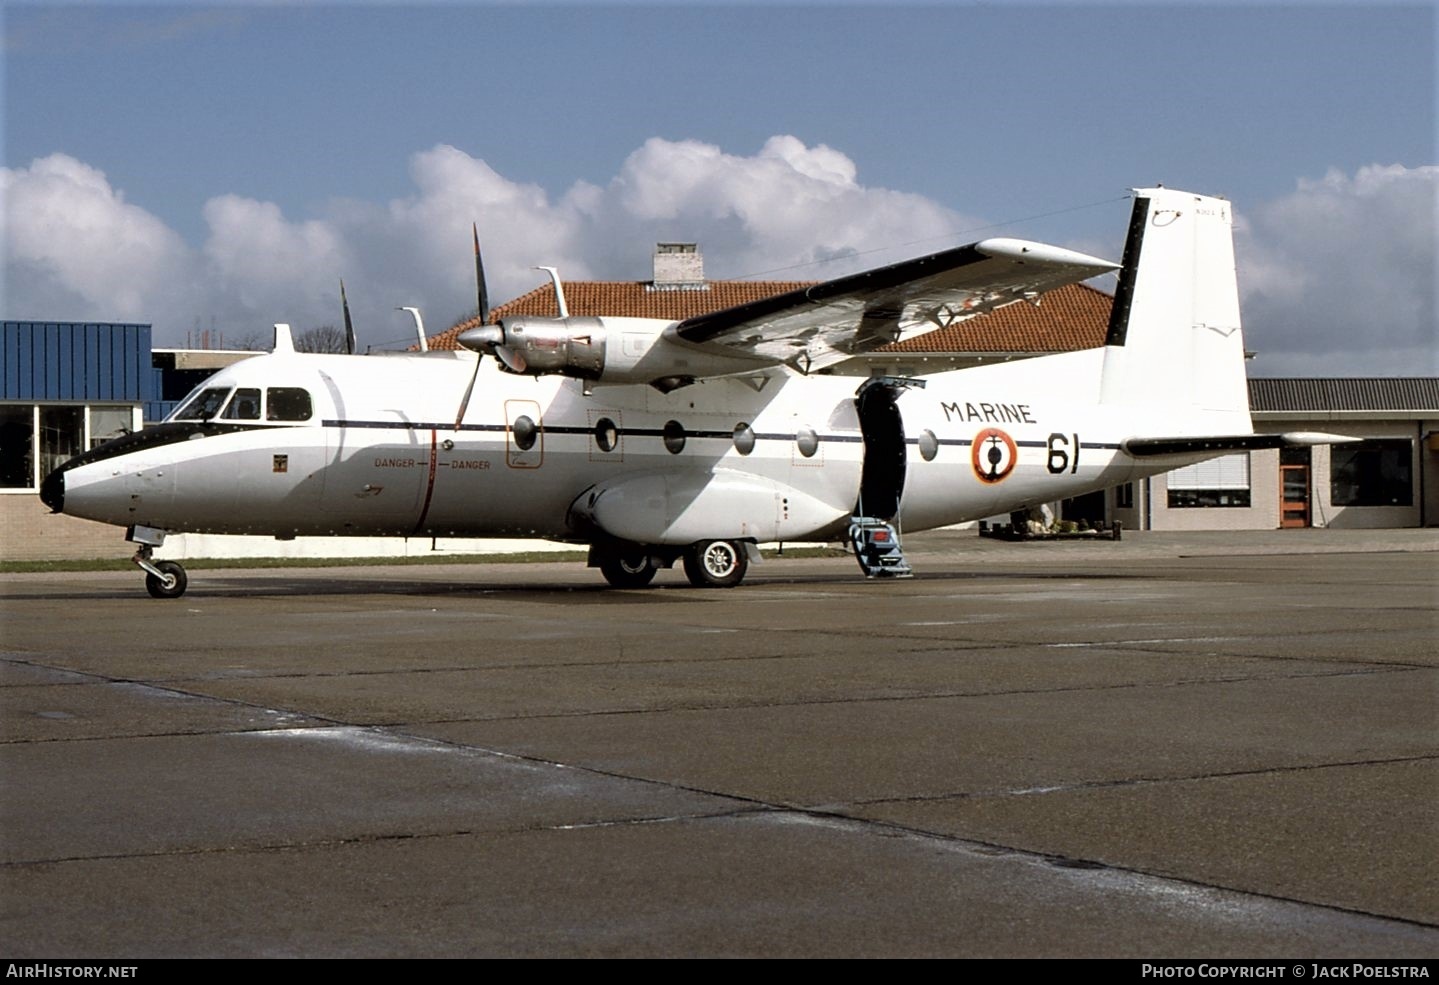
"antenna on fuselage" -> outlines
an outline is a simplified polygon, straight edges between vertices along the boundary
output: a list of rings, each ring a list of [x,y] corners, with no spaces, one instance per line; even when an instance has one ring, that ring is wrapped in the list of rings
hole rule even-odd
[[[418,308],[414,307],[397,307],[395,310],[405,311],[410,313],[414,321],[418,339],[418,347],[421,352],[428,352],[428,346],[421,314]]]
[[[272,348],[273,353],[287,352],[292,354],[295,350],[290,325],[286,323],[274,323],[274,340]]]
[[[346,354],[355,354],[357,347],[357,342],[343,281],[341,277],[340,287],[346,342]]]
[[[552,281],[556,297],[559,317],[563,319],[569,317],[566,302],[558,272],[555,267],[547,266],[537,266],[532,268],[548,272]]]

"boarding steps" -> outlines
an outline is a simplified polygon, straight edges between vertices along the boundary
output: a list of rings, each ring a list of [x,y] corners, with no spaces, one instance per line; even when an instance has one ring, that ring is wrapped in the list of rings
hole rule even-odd
[[[854,516],[849,529],[849,540],[861,568],[867,578],[907,578],[913,576],[912,569],[903,554],[899,536],[894,526],[883,519]]]

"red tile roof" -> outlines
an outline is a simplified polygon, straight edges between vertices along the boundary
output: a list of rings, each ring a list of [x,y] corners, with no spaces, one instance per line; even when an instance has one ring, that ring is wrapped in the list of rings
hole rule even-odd
[[[1098,347],[1104,344],[1113,299],[1111,295],[1083,284],[1065,285],[1042,295],[1038,306],[1025,302],[1014,303],[987,314],[979,315],[950,328],[941,329],[884,347],[881,351],[907,352],[1049,352],[1072,351]]]
[[[1049,352],[1085,349],[1103,346],[1112,298],[1108,294],[1085,285],[1069,285],[1043,295],[1039,307],[1021,302],[971,319],[955,327],[934,331],[879,350],[901,352]],[[569,312],[576,316],[628,316],[678,320],[742,304],[808,286],[811,282],[763,281],[709,281],[706,290],[653,290],[648,282],[565,282],[563,286]],[[558,316],[553,285],[546,284],[493,310],[492,320],[518,315]],[[430,349],[458,349],[457,334],[479,323],[472,318],[428,339]]]

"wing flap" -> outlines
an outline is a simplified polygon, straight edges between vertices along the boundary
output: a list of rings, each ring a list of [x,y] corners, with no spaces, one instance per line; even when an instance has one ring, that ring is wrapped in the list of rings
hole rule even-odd
[[[777,363],[788,363],[808,372],[905,338],[950,325],[1020,300],[1036,301],[1046,291],[1117,269],[1117,264],[1069,250],[1015,239],[992,239],[832,280],[747,304],[687,319],[672,329],[680,340]]]

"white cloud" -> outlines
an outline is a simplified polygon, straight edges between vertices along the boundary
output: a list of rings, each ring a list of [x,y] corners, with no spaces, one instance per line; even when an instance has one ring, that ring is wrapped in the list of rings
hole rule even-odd
[[[1439,167],[1374,166],[1362,168],[1352,176],[1333,170],[1318,180],[1300,180],[1294,193],[1246,211],[1236,229],[1236,247],[1248,346],[1260,353],[1252,368],[1256,375],[1431,375],[1439,370],[1439,342],[1436,338],[1436,222],[1439,218]]]
[[[26,167],[0,170],[5,214],[5,318],[149,321],[159,344],[183,344],[188,328],[214,324],[230,339],[264,334],[272,321],[289,321],[300,329],[339,321],[338,278],[344,277],[363,343],[404,338],[409,328],[395,305],[419,304],[433,332],[473,307],[474,289],[468,225],[479,222],[493,301],[505,301],[543,282],[533,264],[557,265],[567,279],[643,279],[655,241],[699,241],[710,277],[826,278],[953,244],[952,231],[982,224],[917,195],[862,185],[854,162],[833,148],[776,135],[752,156],[735,155],[701,142],[651,139],[634,151],[606,185],[578,182],[559,197],[496,173],[486,162],[444,144],[411,156],[412,194],[386,203],[334,200],[317,215],[293,219],[274,204],[222,193],[205,204],[206,241],[195,247],[110,185],[102,171],[60,153]],[[1245,210],[1236,228],[1248,344],[1261,353],[1253,368],[1265,376],[1435,373],[1435,199],[1439,168],[1374,167],[1299,183],[1294,194]]]
[[[909,245],[972,222],[919,196],[861,186],[854,162],[837,150],[778,135],[752,156],[731,155],[703,142],[651,139],[635,151],[606,186],[580,182],[554,200],[539,186],[509,180],[475,157],[443,144],[411,156],[412,195],[385,203],[336,200],[315,217],[291,219],[274,204],[222,193],[205,204],[203,215],[209,230],[205,243],[195,248],[111,186],[103,173],[62,153],[5,173],[7,317],[149,320],[160,344],[180,344],[193,324],[216,325],[231,339],[264,333],[272,321],[286,320],[300,328],[339,321],[338,278],[344,277],[363,342],[400,338],[408,331],[395,305],[420,304],[433,331],[473,307],[474,287],[468,225],[478,221],[493,301],[504,301],[542,283],[534,264],[556,265],[567,279],[643,279],[655,241],[697,241],[706,253],[709,276],[772,275],[781,279],[824,278],[920,251]],[[857,256],[878,244],[891,244],[890,251]]]
[[[151,214],[129,202],[108,184],[105,173],[61,153],[35,160],[29,168],[0,169],[0,201],[4,202],[6,318],[154,321],[158,306],[187,308],[196,301],[190,295],[194,256],[179,236]]]

